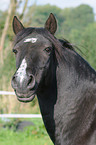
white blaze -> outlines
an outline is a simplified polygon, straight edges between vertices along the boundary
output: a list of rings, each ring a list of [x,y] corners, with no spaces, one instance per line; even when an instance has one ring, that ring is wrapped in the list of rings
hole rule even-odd
[[[17,71],[17,75],[20,79],[20,83],[22,83],[23,80],[26,75],[27,61],[26,63],[25,57],[22,61],[20,66],[18,70]]]
[[[24,42],[26,43],[27,42],[35,43],[37,40],[37,38],[28,38],[27,39],[26,38]]]

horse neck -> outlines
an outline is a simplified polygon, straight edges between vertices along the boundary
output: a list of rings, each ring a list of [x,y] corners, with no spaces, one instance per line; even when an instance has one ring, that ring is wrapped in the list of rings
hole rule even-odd
[[[55,141],[55,123],[54,116],[55,118],[54,113],[54,106],[56,105],[58,96],[57,97],[58,92],[58,88],[61,89],[58,85],[61,85],[58,83],[60,83],[59,79],[63,80],[62,79],[61,76],[64,76],[64,73],[68,74],[67,73],[66,71],[64,72],[64,65],[63,68],[61,64],[57,64],[59,65],[54,67],[56,68],[52,69],[54,70],[54,78],[53,76],[52,80],[47,87],[46,87],[44,83],[41,84],[44,84],[40,87],[44,89],[43,90],[41,89],[37,92],[37,96],[40,108],[40,109],[43,119],[45,126],[49,135],[53,141],[54,143]]]
[[[46,128],[53,142],[55,142],[55,135],[56,127],[58,128],[56,125],[57,124],[58,126],[58,121],[59,122],[64,122],[66,126],[70,120],[71,120],[70,115],[68,117],[66,112],[71,109],[70,107],[75,105],[76,107],[76,102],[80,102],[81,105],[82,103],[83,102],[84,102],[84,106],[86,106],[87,102],[88,101],[84,98],[86,97],[85,95],[83,99],[82,97],[81,99],[83,91],[82,93],[83,88],[88,89],[86,88],[90,86],[90,80],[88,76],[86,76],[86,72],[88,72],[89,75],[90,73],[90,79],[91,77],[91,72],[93,75],[92,79],[95,78],[96,78],[96,74],[94,70],[83,60],[84,65],[80,66],[79,66],[79,62],[81,63],[82,60],[79,61],[77,60],[78,61],[76,65],[77,66],[74,66],[74,62],[70,63],[70,65],[67,64],[69,63],[63,63],[59,61],[58,60],[58,65],[56,68],[55,72],[55,76],[52,82],[47,87],[43,86],[41,87],[44,87],[43,91],[37,93],[38,97],[38,99],[42,115],[45,125]],[[79,115],[80,114],[79,116],[82,116],[82,112],[81,108],[83,107],[77,105],[76,111],[74,113],[72,112],[73,114],[78,111]],[[69,122],[69,129],[74,126],[76,127],[76,125],[72,120],[71,123]],[[77,126],[78,126],[78,114],[73,116],[73,117],[77,117],[77,118],[73,120],[76,120]],[[64,116],[62,119],[62,115],[64,115],[65,113],[65,118],[69,117],[68,120],[64,120]],[[71,91],[76,91],[74,92],[78,94],[76,95],[73,94],[75,93]],[[91,106],[95,105],[94,104],[94,100],[92,103],[93,103]],[[87,82],[88,80],[87,85],[86,87],[86,80]],[[70,100],[72,101],[70,106]],[[59,126],[59,128],[63,128],[61,127]],[[73,98],[70,97],[74,96],[73,97]],[[85,99],[86,101],[83,101]],[[79,69],[77,68],[79,67]],[[80,74],[81,72],[81,76]],[[83,73],[83,77],[82,75]],[[84,83],[85,81],[85,85]],[[78,89],[78,93],[77,91]],[[71,96],[70,94],[71,92]],[[80,94],[81,92],[81,96]]]

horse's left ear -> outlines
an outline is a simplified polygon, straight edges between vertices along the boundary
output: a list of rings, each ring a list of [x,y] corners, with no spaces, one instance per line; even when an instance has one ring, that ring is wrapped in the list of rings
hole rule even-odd
[[[24,29],[24,27],[21,22],[20,22],[16,16],[14,16],[13,21],[13,30],[15,34],[16,34],[22,30]]]
[[[54,35],[55,31],[56,33],[57,27],[57,22],[55,17],[51,12],[50,15],[45,24],[45,28],[49,31],[50,31],[50,33]]]

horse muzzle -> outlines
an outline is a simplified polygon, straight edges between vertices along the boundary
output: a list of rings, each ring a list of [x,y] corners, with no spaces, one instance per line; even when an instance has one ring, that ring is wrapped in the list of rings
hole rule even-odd
[[[36,83],[35,78],[32,74],[24,75],[20,74],[22,75],[18,75],[17,71],[12,78],[11,84],[14,90],[19,101],[24,102],[29,102],[33,100],[34,98],[37,86]]]

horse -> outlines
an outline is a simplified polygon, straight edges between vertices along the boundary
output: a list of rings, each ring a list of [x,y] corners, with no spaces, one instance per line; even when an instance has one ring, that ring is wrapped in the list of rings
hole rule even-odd
[[[14,90],[16,94],[18,100],[22,102],[29,102],[33,100],[35,96],[37,96],[40,109],[45,127],[54,145],[96,145],[96,72],[83,57],[79,55],[73,45],[68,41],[64,39],[59,39],[55,37],[55,33],[57,29],[57,21],[54,15],[51,12],[45,23],[44,28],[29,27],[25,28],[18,18],[14,15],[13,22],[13,30],[15,34],[15,37],[13,49],[16,59],[16,71],[12,77],[12,81],[11,83]]]

